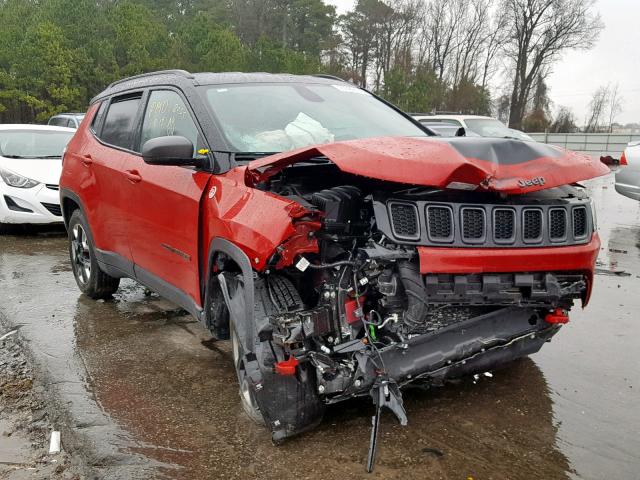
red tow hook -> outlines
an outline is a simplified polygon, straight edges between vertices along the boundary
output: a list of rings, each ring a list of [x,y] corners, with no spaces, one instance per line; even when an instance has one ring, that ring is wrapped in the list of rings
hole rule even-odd
[[[299,363],[297,359],[292,356],[286,360],[275,363],[275,372],[280,375],[287,376],[291,376],[295,375],[296,371],[296,367],[297,367]]]
[[[569,318],[568,313],[564,310],[560,308],[556,308],[552,313],[548,313],[545,317],[545,322],[552,324],[565,324],[569,322]]]

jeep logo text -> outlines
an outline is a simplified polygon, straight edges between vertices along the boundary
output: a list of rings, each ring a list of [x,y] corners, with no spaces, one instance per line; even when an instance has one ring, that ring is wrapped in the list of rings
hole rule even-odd
[[[522,187],[540,186],[545,184],[545,180],[544,177],[536,177],[531,179],[525,180],[519,180],[518,183],[519,186]]]

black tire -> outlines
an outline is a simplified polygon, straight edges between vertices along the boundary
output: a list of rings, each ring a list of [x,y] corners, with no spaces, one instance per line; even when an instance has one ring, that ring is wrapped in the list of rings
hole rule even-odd
[[[273,442],[279,443],[285,438],[295,435],[314,427],[321,421],[324,411],[324,405],[318,395],[316,385],[315,369],[305,364],[300,364],[295,376],[284,376],[275,373],[273,369],[274,362],[284,360],[284,353],[276,345],[275,348],[278,359],[274,358],[271,346],[268,341],[260,341],[258,333],[260,321],[273,314],[304,309],[304,305],[297,290],[288,278],[278,275],[270,275],[265,278],[255,278],[254,283],[254,336],[255,360],[248,365],[248,369],[255,375],[257,367],[261,380],[261,388],[257,389],[248,384],[251,402],[244,402],[243,407],[254,421],[259,413],[262,418],[261,423],[265,424],[271,429]],[[241,395],[243,390],[242,369],[238,369]]]
[[[232,323],[231,330],[232,357],[238,380],[239,388],[239,394],[242,408],[250,419],[257,424],[264,426],[265,422],[262,414],[258,406],[254,393],[249,384],[244,366],[244,350],[240,342]]]
[[[77,209],[73,213],[70,218],[68,227],[69,253],[73,271],[78,287],[84,294],[93,299],[109,299],[117,290],[121,279],[112,277],[101,270],[95,255],[95,248],[89,226],[81,210]]]
[[[217,275],[212,275],[207,288],[206,309],[206,325],[212,336],[218,340],[226,340],[230,339],[230,331],[229,312],[226,304],[224,298]]]

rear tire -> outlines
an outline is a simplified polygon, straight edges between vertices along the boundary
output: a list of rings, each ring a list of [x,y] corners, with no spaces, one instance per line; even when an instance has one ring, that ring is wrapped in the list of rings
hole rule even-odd
[[[70,217],[68,228],[69,252],[75,279],[79,288],[84,294],[93,299],[106,299],[111,297],[119,287],[120,279],[112,277],[101,270],[95,255],[95,248],[89,226],[81,210],[76,209]]]

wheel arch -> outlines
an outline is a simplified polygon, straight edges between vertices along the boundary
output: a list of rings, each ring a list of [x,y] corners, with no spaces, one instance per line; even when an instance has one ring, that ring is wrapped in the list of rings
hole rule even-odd
[[[73,213],[76,209],[80,209],[85,217],[87,218],[81,201],[78,195],[71,191],[67,189],[60,189],[60,200],[64,223],[66,228],[68,229],[69,221]]]
[[[228,292],[225,292],[225,300],[230,313],[229,317],[229,321],[234,323],[237,332],[244,347],[246,352],[253,352],[255,339],[253,326],[254,322],[254,272],[250,261],[246,254],[236,245],[232,242],[223,238],[214,238],[210,243],[208,251],[206,266],[205,289],[205,298],[209,294],[208,289],[210,284],[209,279],[214,274],[213,269],[217,255],[223,254],[231,260],[239,269],[243,279],[244,287],[243,292],[245,309],[240,309],[241,305],[227,300],[229,297]]]

